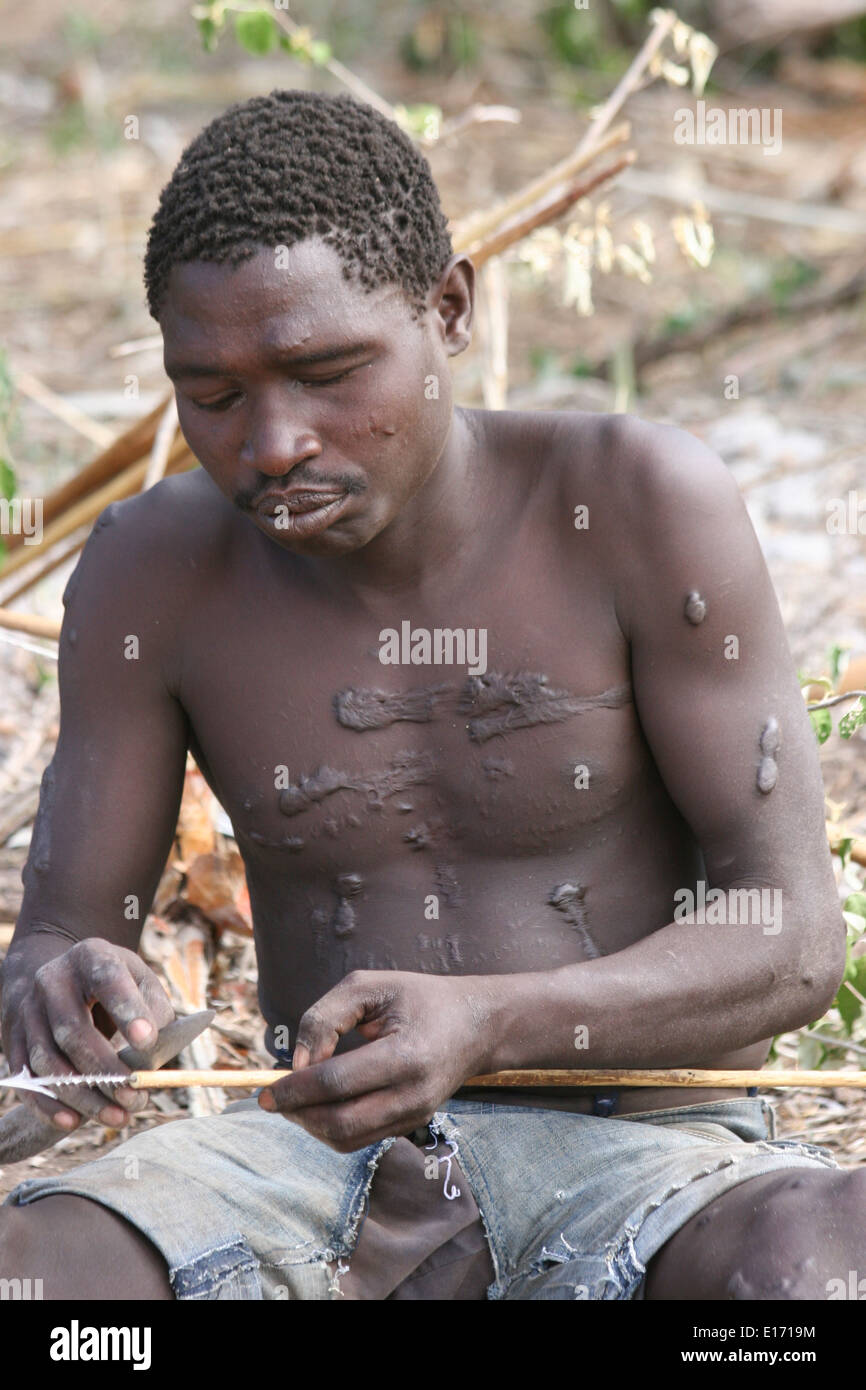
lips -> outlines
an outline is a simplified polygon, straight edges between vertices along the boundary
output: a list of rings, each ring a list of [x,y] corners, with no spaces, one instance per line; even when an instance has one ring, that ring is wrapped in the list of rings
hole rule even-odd
[[[267,494],[257,505],[256,510],[263,516],[279,516],[286,512],[290,515],[303,515],[331,505],[341,500],[346,494],[342,491],[297,490],[292,492]]]
[[[257,515],[269,523],[280,537],[288,541],[299,541],[325,530],[338,518],[351,498],[347,491],[328,491],[305,489],[297,489],[290,492],[272,493],[260,499],[255,508]]]

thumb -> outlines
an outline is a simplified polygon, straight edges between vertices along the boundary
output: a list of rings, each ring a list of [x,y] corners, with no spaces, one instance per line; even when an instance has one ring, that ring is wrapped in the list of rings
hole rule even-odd
[[[332,1056],[340,1038],[362,1023],[373,1019],[391,998],[390,982],[377,972],[357,971],[349,975],[306,1011],[300,1020],[292,1064],[293,1070],[302,1070],[307,1066],[327,1059]]]

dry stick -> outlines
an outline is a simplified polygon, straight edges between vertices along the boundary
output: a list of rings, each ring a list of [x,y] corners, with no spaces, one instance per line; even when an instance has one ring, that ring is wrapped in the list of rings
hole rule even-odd
[[[508,224],[485,240],[471,245],[468,250],[477,268],[484,264],[489,258],[500,253],[513,243],[524,238],[537,227],[555,219],[571,205],[592,191],[602,183],[612,179],[635,160],[636,154],[630,151],[618,161],[587,180],[570,185],[561,195],[539,207],[533,207],[520,219]]]
[[[35,377],[25,372],[18,372],[15,376],[15,386],[17,390],[103,449],[109,446],[114,440],[115,436],[113,431],[93,420],[82,411],[51,390]]]
[[[43,500],[43,523],[47,523],[63,513],[73,504],[110,481],[126,468],[140,459],[152,446],[159,422],[164,413],[166,401],[162,401],[153,411],[138,421],[120,436],[93,461]],[[8,538],[7,545],[10,553],[23,543],[23,537],[15,535]],[[7,573],[5,564],[0,570],[0,575]]]
[[[362,101],[372,106],[386,117],[396,122],[395,112],[390,104],[337,59],[330,58],[322,65]],[[281,11],[272,12],[272,17],[287,34],[293,37],[306,27],[296,23]]]
[[[811,711],[828,708],[847,700],[857,698],[866,698],[866,690],[856,689],[832,696],[818,702],[807,704],[807,711]]]
[[[506,217],[538,199],[541,195],[581,170],[612,146],[629,138],[630,126],[625,122],[604,138],[607,128],[630,94],[639,86],[646,68],[675,24],[677,15],[665,11],[656,22],[646,41],[572,153],[544,174],[507,199],[487,211],[466,219],[459,229],[465,237],[481,240]],[[465,249],[466,241],[458,248],[455,228],[454,249]]]
[[[172,446],[174,442],[178,426],[178,418],[175,394],[172,393],[159,423],[141,491],[146,491],[162,479],[165,474]]]
[[[464,249],[464,245],[457,247],[457,231],[461,231],[465,239],[483,239],[502,219],[537,199],[566,178],[578,172],[613,145],[629,139],[630,129],[628,123],[618,126],[607,138],[602,138],[611,122],[626,100],[640,85],[646,68],[676,23],[676,14],[665,11],[659,18],[633,61],[600,110],[574,151],[551,169],[518,192],[492,208],[467,219],[455,230],[454,241],[455,249]]]
[[[542,196],[583,170],[599,156],[630,138],[631,128],[629,122],[623,122],[588,153],[574,151],[547,171],[485,211],[469,215],[456,224],[452,230],[452,243],[455,250],[463,251],[476,242],[481,242],[502,227],[503,222],[527,206],[536,204]]]
[[[20,631],[35,636],[58,639],[61,625],[57,620],[32,614],[19,614],[0,607],[0,626],[13,631]]]
[[[866,1071],[833,1071],[803,1070],[756,1071],[677,1069],[592,1069],[574,1070],[554,1069],[550,1070],[508,1070],[469,1078],[461,1084],[465,1087],[482,1087],[588,1086],[742,1088],[754,1086],[773,1087],[813,1087],[824,1088],[849,1086],[866,1089]],[[272,1085],[292,1074],[290,1070],[210,1070],[135,1071],[123,1083],[133,1089],[156,1089],[194,1086],[248,1088]]]
[[[87,539],[87,534],[83,534],[66,549],[59,550],[48,557],[40,567],[36,569],[27,577],[12,591],[3,593],[3,600],[4,606],[10,604],[82,549]]]
[[[579,155],[596,144],[628,97],[640,84],[644,71],[676,23],[678,18],[672,10],[661,13],[643,45],[618,84],[600,109],[596,117],[580,142],[576,151]]]
[[[140,490],[146,474],[149,460],[145,458],[131,465],[117,476],[94,492],[90,493],[68,508],[44,530],[42,542],[25,550],[19,549],[8,556],[0,571],[0,580],[24,567],[34,556],[39,555],[83,525],[94,520],[110,503],[130,496]],[[178,472],[196,466],[197,462],[182,439],[176,441],[170,452],[167,473]]]

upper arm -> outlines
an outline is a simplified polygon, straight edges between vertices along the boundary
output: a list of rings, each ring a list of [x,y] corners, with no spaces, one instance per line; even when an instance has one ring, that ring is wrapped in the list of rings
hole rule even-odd
[[[64,594],[65,613],[59,644],[60,732],[54,756],[44,774],[31,848],[24,874],[25,891],[18,931],[20,937],[36,921],[60,926],[77,938],[97,935],[134,948],[169,852],[182,792],[187,742],[187,720],[170,688],[175,636],[168,606],[160,602],[161,559],[168,546],[152,534],[159,521],[159,501],[144,497],[108,508],[98,520]]]
[[[631,648],[634,697],[641,724],[667,790],[693,832],[705,859],[708,885],[763,884],[779,887],[798,903],[825,943],[829,960],[836,962],[844,936],[825,829],[823,787],[816,747],[767,568],[737,485],[723,463],[690,434],[634,423],[623,429],[623,476],[627,479],[616,606]],[[760,791],[757,772],[775,743],[772,733],[760,742],[770,720],[776,720],[780,739],[773,790]],[[695,624],[686,613],[687,596],[696,591],[707,611]],[[765,786],[772,780],[773,768],[764,764]]]

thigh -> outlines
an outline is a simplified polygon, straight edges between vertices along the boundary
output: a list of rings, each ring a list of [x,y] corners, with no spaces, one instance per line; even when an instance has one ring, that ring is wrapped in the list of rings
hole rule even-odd
[[[648,1265],[644,1296],[650,1300],[743,1300],[828,1298],[833,1279],[847,1279],[848,1269],[866,1266],[866,1171],[791,1169],[748,1179],[712,1201],[678,1230]]]
[[[113,1211],[87,1198],[69,1195],[52,1195],[24,1207],[7,1207],[0,1211],[0,1246],[4,1276],[30,1281],[44,1299],[86,1301],[169,1300],[173,1298],[167,1265],[155,1246],[141,1231]]]

